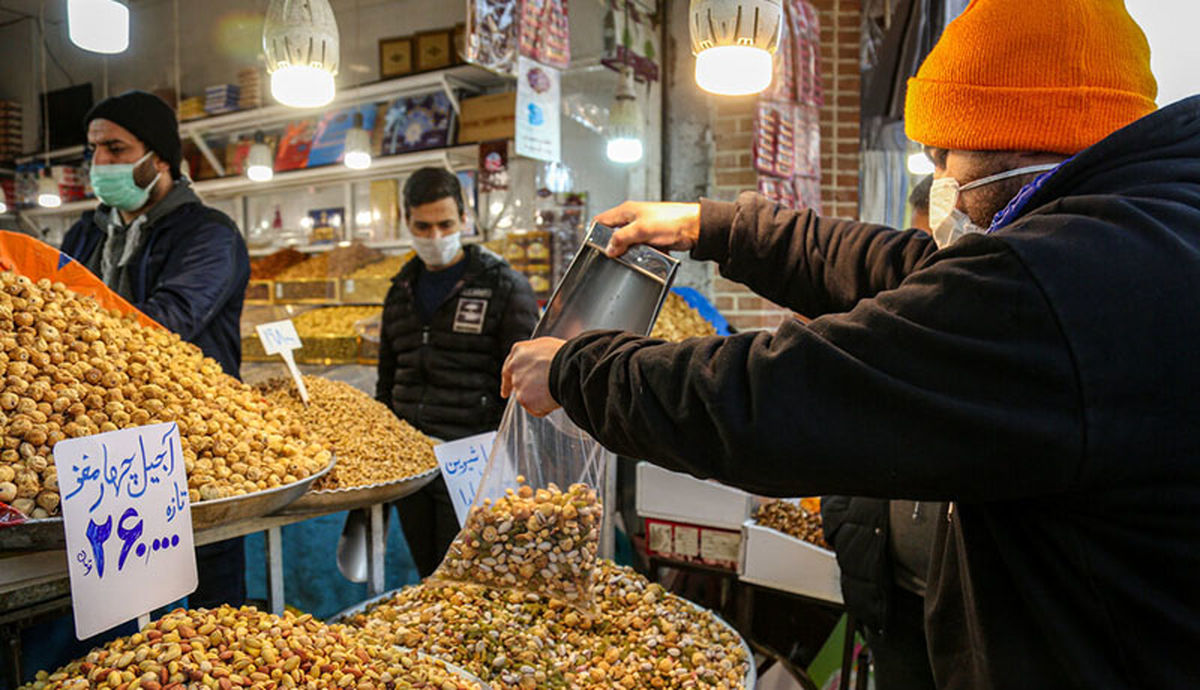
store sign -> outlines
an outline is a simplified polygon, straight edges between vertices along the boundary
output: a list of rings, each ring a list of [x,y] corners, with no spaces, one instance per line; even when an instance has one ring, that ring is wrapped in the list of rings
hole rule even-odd
[[[434,446],[434,450],[442,476],[447,486],[460,526],[464,524],[487,466],[489,453],[494,444],[497,433],[493,431]]]
[[[543,65],[521,56],[518,61],[519,75],[517,98],[515,149],[516,155],[554,162],[561,161],[561,94],[560,85],[561,73],[557,69]]]
[[[162,423],[60,441],[52,448],[60,485],[76,635],[81,641],[190,594],[198,586],[187,480],[177,424]]]
[[[265,354],[272,355],[279,354],[284,361],[295,382],[302,399],[306,405],[309,401],[308,392],[295,362],[294,351],[302,347],[302,342],[291,319],[257,325],[256,329],[264,349]]]

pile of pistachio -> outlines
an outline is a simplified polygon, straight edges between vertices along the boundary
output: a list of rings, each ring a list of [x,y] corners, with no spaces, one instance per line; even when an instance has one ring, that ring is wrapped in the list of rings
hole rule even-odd
[[[690,338],[711,336],[717,334],[714,326],[689,305],[680,295],[670,291],[659,314],[650,337],[664,339],[677,342]]]
[[[516,587],[562,599],[576,606],[585,607],[596,567],[602,507],[596,491],[584,484],[572,484],[565,492],[552,482],[545,488],[534,489],[517,476],[518,489],[506,489],[506,494],[494,501],[487,499],[472,508],[463,527],[434,576],[441,580],[475,582],[494,587]]]
[[[630,570],[601,560],[591,590],[596,610],[587,616],[564,601],[515,590],[500,590],[474,585],[441,585],[431,582],[406,588],[391,598],[350,619],[349,623],[362,629],[365,638],[381,644],[395,643],[453,662],[496,688],[528,690],[534,688],[699,688],[728,689],[743,688],[750,663],[739,636],[709,612],[697,608]]]
[[[47,690],[108,687],[117,690],[156,690],[179,687],[231,690],[236,687],[271,688],[355,688],[362,690],[393,688],[424,688],[442,690],[481,690],[481,685],[449,669],[444,663],[389,644],[378,644],[365,639],[356,628],[322,623],[307,614],[298,616],[286,611],[281,617],[249,607],[235,608],[224,606],[217,609],[175,610],[130,637],[119,638],[52,673],[42,671],[22,690]]]
[[[776,530],[825,549],[830,549],[824,539],[819,499],[804,499],[798,503],[777,499],[772,499],[760,505],[755,511],[753,516],[756,523]]]

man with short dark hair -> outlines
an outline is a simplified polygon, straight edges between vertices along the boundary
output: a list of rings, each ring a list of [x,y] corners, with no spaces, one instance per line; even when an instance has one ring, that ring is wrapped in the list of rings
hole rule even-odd
[[[164,101],[146,92],[132,91],[98,102],[84,118],[91,157],[90,180],[100,204],[94,211],[87,211],[65,236],[61,250],[84,265],[139,310],[194,345],[219,363],[225,373],[238,379],[241,359],[239,322],[250,271],[247,248],[235,222],[218,210],[205,206],[181,171],[182,149],[175,113]],[[239,538],[197,548],[199,587],[188,599],[192,606],[240,605],[245,599],[243,538]]]
[[[462,245],[465,208],[460,182],[454,174],[441,168],[424,168],[413,173],[404,186],[404,212],[417,256],[397,274],[384,302],[376,398],[423,433],[446,441],[497,429],[505,405],[499,395],[501,366],[513,343],[529,337],[538,317],[538,308],[527,279],[481,245]],[[459,528],[444,481],[440,477],[417,493],[396,503],[411,554],[423,579],[434,571]]]

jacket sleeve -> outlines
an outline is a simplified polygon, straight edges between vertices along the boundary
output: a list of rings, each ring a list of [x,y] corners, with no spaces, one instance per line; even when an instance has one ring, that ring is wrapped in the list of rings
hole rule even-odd
[[[377,370],[377,377],[375,399],[387,406],[388,410],[392,410],[392,393],[394,384],[396,367],[395,356],[391,340],[385,327],[387,322],[382,320],[380,331],[380,341]],[[392,300],[385,299],[384,315],[387,313],[387,303]],[[393,286],[389,292],[389,297],[397,288]]]
[[[757,194],[746,191],[734,202],[701,201],[701,234],[692,254],[694,259],[717,261],[722,276],[744,284],[772,301],[810,317],[849,310],[859,300],[898,286],[926,257],[936,251],[936,245],[926,234],[915,229],[901,232],[883,226],[818,216],[812,210],[788,210]]]
[[[60,251],[81,264],[88,258],[79,256],[82,246],[84,233],[87,227],[91,222],[91,214],[85,214],[85,216],[74,223],[65,235],[60,247]]]
[[[159,280],[152,288],[144,301],[135,306],[156,321],[189,341],[207,327],[216,314],[232,296],[245,292],[249,278],[249,260],[246,248],[236,230],[222,223],[205,221],[170,250]]]
[[[528,339],[536,326],[539,316],[539,308],[527,278],[513,269],[508,268],[509,279],[512,286],[507,306],[504,311],[498,333],[500,348],[500,360],[504,360],[515,343]]]
[[[697,339],[675,344],[613,332],[590,332],[569,341],[553,359],[550,376],[551,393],[580,427],[617,454],[644,458],[668,468],[718,480],[762,495],[799,496],[830,494],[926,500],[995,499],[1066,490],[1078,482],[1083,452],[1082,398],[1066,341],[1042,292],[1009,247],[996,238],[971,235],[943,252],[932,265],[911,275],[899,288],[859,302],[851,312],[820,317],[806,326],[792,319],[776,331]]]

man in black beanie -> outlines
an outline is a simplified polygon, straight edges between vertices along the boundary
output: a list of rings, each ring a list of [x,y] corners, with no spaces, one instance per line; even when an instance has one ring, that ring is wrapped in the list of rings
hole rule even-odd
[[[235,223],[223,213],[205,206],[181,171],[182,150],[175,113],[164,101],[146,92],[132,91],[98,102],[84,118],[91,157],[90,179],[100,205],[93,211],[87,211],[65,236],[61,251],[85,265],[131,304],[217,361],[225,373],[238,378],[241,360],[239,322],[249,275],[249,259],[246,245]],[[213,607],[225,603],[240,605],[245,599],[243,539],[237,539],[197,548],[199,587],[188,599],[191,606]]]

